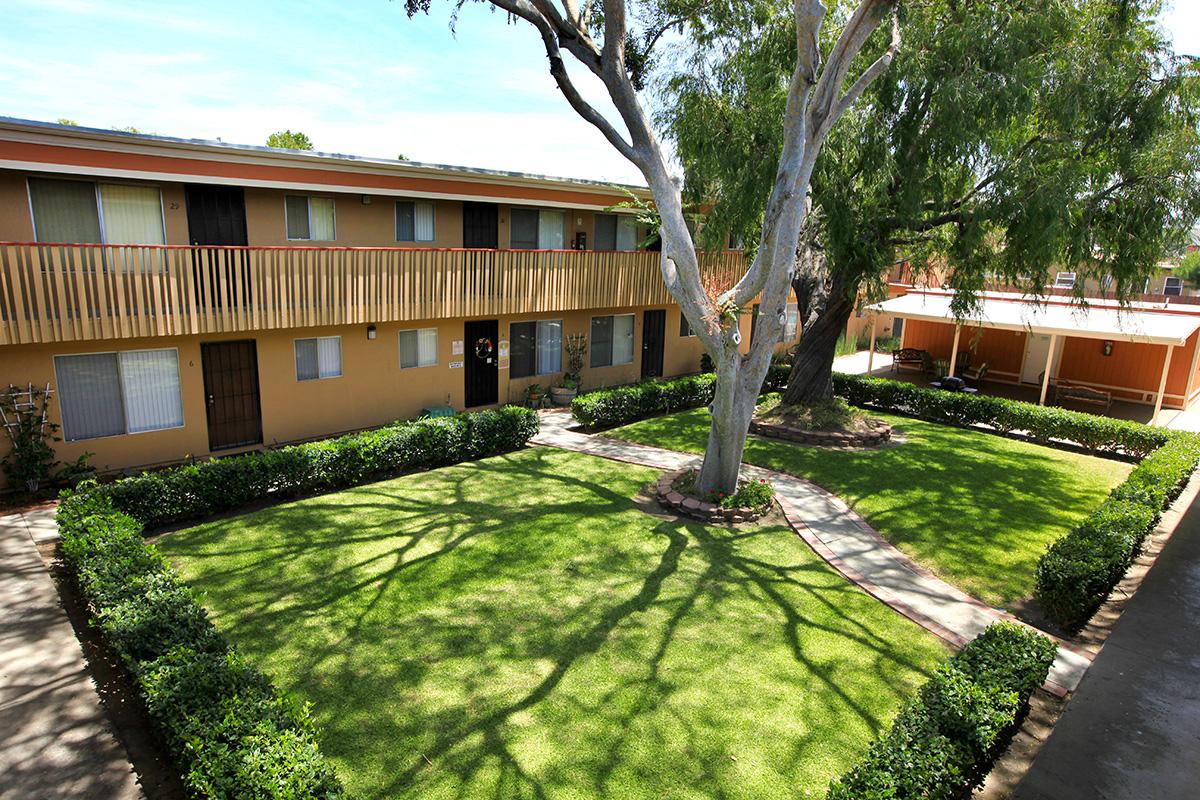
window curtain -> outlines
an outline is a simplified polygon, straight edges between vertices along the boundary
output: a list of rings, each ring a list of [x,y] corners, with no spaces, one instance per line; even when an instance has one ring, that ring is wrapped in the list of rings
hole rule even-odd
[[[396,205],[396,240],[402,242],[415,241],[415,216],[414,203],[410,201],[398,201]]]
[[[342,373],[340,342],[340,337],[321,337],[316,340],[318,353],[319,378],[339,377]]]
[[[625,251],[631,251],[636,249],[637,241],[637,227],[636,222],[633,218],[626,216],[619,216],[617,219],[616,240],[616,245],[615,249]]]
[[[105,241],[110,244],[165,244],[160,190],[156,187],[110,184],[100,184],[100,193]]]
[[[595,214],[595,235],[594,250],[603,251],[617,250],[617,219],[615,214]]]
[[[414,204],[414,223],[415,241],[422,242],[431,242],[435,240],[434,213],[434,204],[427,202],[419,202]]]
[[[418,331],[418,364],[421,366],[429,366],[437,363],[437,329],[422,329]]]
[[[510,245],[512,249],[538,249],[539,215],[536,209],[514,208],[510,210]]]
[[[125,419],[117,354],[111,353],[82,355],[60,356],[54,358],[59,402],[63,421],[65,439],[71,441],[125,433]]]
[[[612,340],[612,364],[628,364],[633,362],[634,346],[634,315],[621,315],[613,317]]]
[[[183,417],[177,352],[173,350],[151,350],[120,353],[120,370],[128,432],[132,433],[151,430],[179,427],[183,425]]]
[[[538,249],[564,249],[565,216],[564,212],[543,210],[538,214]]]
[[[306,240],[310,239],[310,231],[308,209],[308,198],[301,196],[294,196],[290,195],[285,198],[287,239]]]
[[[296,374],[298,381],[311,380],[319,378],[318,348],[316,339],[300,339],[295,341]]]
[[[309,209],[310,238],[315,241],[334,241],[336,237],[335,232],[335,217],[334,202],[333,198],[309,197]]]
[[[590,367],[601,367],[611,365],[612,361],[613,326],[613,316],[608,316],[592,317],[591,326],[591,344],[589,360]]]
[[[91,182],[29,178],[30,200],[37,242],[100,243],[101,235],[97,206],[95,185]]]
[[[537,321],[536,326],[537,368],[537,374],[544,374],[560,372],[562,368],[562,321],[558,320],[551,321]]]

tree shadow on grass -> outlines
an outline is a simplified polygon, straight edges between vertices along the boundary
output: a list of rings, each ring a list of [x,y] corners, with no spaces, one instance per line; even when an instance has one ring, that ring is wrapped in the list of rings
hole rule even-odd
[[[163,547],[213,599],[220,623],[244,649],[265,661],[281,683],[314,703],[328,752],[361,795],[373,797],[440,795],[458,797],[616,796],[637,787],[654,796],[691,784],[713,797],[747,797],[731,749],[770,749],[773,759],[756,767],[762,784],[782,788],[811,777],[811,758],[850,747],[864,748],[941,649],[830,571],[785,530],[729,530],[653,518],[634,509],[631,497],[652,472],[558,451],[538,450],[464,467],[389,482],[278,508],[168,537]],[[783,710],[805,722],[805,730],[774,736],[753,718]],[[753,735],[731,729],[750,718]]]

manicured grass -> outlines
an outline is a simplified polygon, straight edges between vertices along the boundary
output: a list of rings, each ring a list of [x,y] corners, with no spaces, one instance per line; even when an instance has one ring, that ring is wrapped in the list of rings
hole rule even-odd
[[[648,515],[631,500],[656,472],[558,450],[534,449],[296,502],[174,533],[158,545],[205,596],[219,626],[285,689],[313,704],[325,751],[353,793],[364,798],[742,798],[823,796],[827,782],[850,766],[946,653],[940,641],[855,588],[823,563],[785,526],[727,530]]]
[[[870,415],[886,419],[908,438],[905,444],[869,451],[823,449],[751,437],[746,450],[747,462],[804,477],[842,497],[889,541],[948,581],[987,603],[1002,606],[1032,595],[1037,561],[1048,545],[1084,519],[1131,470],[1130,464],[1061,451],[974,431],[874,412]],[[677,450],[703,452],[710,416],[702,409],[642,421],[607,433],[606,435]]]

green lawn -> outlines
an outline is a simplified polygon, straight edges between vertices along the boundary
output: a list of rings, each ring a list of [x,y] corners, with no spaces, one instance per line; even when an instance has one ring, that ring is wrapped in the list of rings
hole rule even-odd
[[[940,641],[855,588],[828,567],[785,527],[726,530],[647,515],[631,500],[656,472],[558,450],[534,449],[284,505],[170,534],[158,546],[205,595],[218,626],[286,690],[312,703],[326,752],[351,790],[362,798],[749,798],[822,796],[828,781],[851,765],[945,654]]]
[[[917,561],[984,602],[1000,606],[1031,596],[1037,561],[1048,546],[1098,506],[1112,487],[1123,481],[1131,468],[1129,464],[1056,450],[975,431],[872,412],[888,421],[907,437],[907,443],[882,449],[862,451],[815,448],[754,437],[748,442],[744,461],[806,478],[843,498],[887,539]],[[647,420],[612,431],[606,435],[677,450],[702,452],[709,428],[709,413],[702,409]]]

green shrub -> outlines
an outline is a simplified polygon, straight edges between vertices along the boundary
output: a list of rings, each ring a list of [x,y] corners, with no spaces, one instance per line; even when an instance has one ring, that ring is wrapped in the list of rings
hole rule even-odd
[[[1078,527],[1051,545],[1038,563],[1034,595],[1043,611],[1065,629],[1074,630],[1086,623],[1120,580],[1139,553],[1146,537],[1153,529],[1161,512],[1179,493],[1200,461],[1200,436],[1174,432],[1163,446],[1146,457],[1110,495],[1106,501]]]
[[[111,499],[114,507],[152,528],[231,510],[267,497],[288,498],[357,485],[386,474],[457,463],[519,448],[538,432],[538,418],[533,410],[509,405],[501,409],[393,424],[379,429],[256,453],[225,457],[131,477],[90,489]]]
[[[872,745],[866,757],[828,788],[827,800],[907,800],[911,798],[947,800],[964,797],[984,779],[1004,737],[1015,725],[1030,696],[1045,680],[1056,654],[1055,642],[1017,623],[1000,622],[993,624],[937,670],[918,695],[901,710],[888,733]]]
[[[242,661],[213,626],[200,603],[157,552],[143,541],[139,521],[114,509],[111,498],[92,487],[76,493],[65,493],[57,514],[63,558],[76,577],[97,626],[132,675],[149,714],[179,768],[190,795],[203,798],[275,798],[279,800],[332,799],[345,796],[335,774],[320,754],[310,713],[277,693],[266,677]]]

